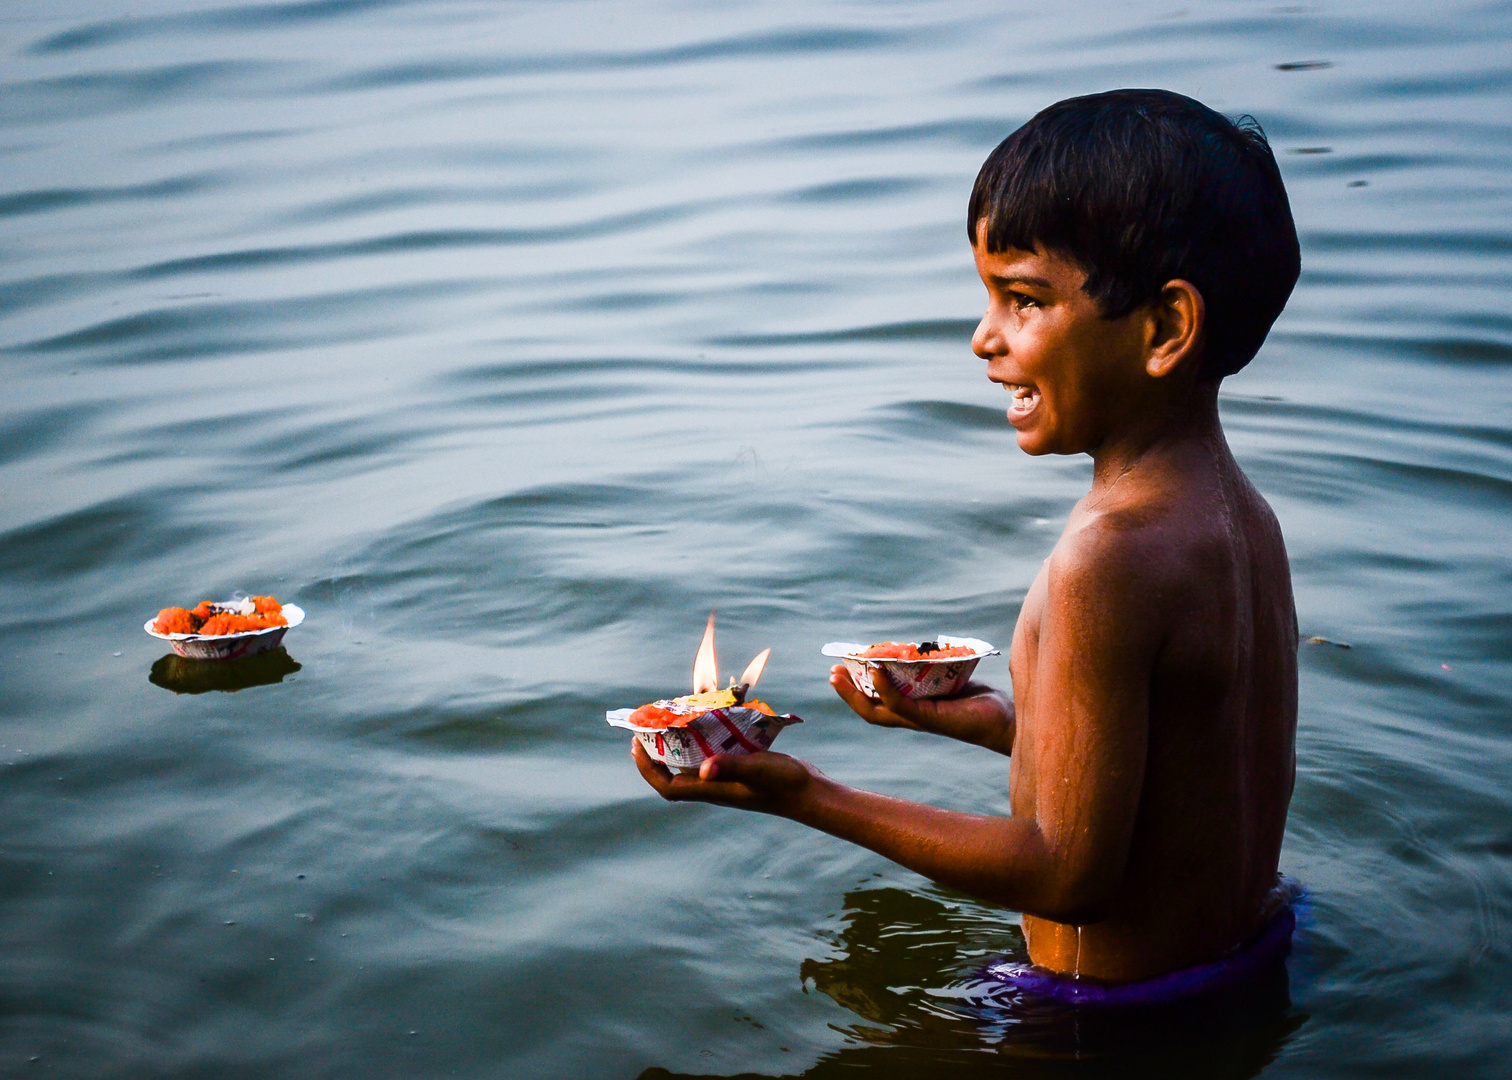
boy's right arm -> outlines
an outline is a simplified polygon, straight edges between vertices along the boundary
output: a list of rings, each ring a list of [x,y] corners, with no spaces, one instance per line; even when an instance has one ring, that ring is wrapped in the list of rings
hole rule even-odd
[[[857,688],[843,664],[831,669],[830,681],[839,696],[864,720],[877,726],[906,728],[941,735],[1010,755],[1012,751],[1016,727],[1013,701],[1001,691],[981,683],[969,683],[958,696],[946,699],[910,699],[901,694],[881,670],[873,672],[873,681],[881,700],[872,698]]]

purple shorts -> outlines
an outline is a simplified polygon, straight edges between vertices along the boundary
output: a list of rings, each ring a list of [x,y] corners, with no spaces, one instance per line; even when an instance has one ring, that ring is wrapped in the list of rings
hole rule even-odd
[[[1279,968],[1291,950],[1297,914],[1289,901],[1250,944],[1218,960],[1135,982],[1114,984],[1068,978],[1022,962],[1002,961],[988,966],[983,974],[1028,998],[1065,1005],[1112,1008],[1170,1005],[1242,992]]]

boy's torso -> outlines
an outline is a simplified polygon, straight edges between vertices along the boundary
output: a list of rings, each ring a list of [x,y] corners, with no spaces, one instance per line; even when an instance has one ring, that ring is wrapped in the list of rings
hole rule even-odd
[[[1042,799],[1077,799],[1076,786],[1098,783],[1098,776],[1055,767],[1065,775],[1041,776],[1045,746],[1079,738],[1062,694],[1037,693],[1037,687],[1068,685],[1064,669],[1046,676],[1047,666],[1099,662],[1062,641],[1055,656],[1040,648],[1042,635],[1057,616],[1053,575],[1075,569],[1090,547],[1077,541],[1081,530],[1114,530],[1134,537],[1143,557],[1124,569],[1143,597],[1143,617],[1128,633],[1148,636],[1148,711],[1143,776],[1123,877],[1104,916],[1080,928],[1026,915],[1025,932],[1032,960],[1053,970],[1118,981],[1138,979],[1213,959],[1258,931],[1275,874],[1293,778],[1296,704],[1296,625],[1285,548],[1272,512],[1222,447],[1174,454],[1081,500],[1025,599],[1010,653],[1018,727],[1011,767],[1011,795],[1014,815],[1043,815]]]

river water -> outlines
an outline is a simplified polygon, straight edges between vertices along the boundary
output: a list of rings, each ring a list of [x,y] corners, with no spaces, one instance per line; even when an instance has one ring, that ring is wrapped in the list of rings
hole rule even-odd
[[[1070,2],[1030,11],[983,3],[840,3],[9,0],[0,16],[0,641],[0,1073],[79,1077],[1049,1076],[1501,1076],[1512,1044],[1508,917],[1512,906],[1512,301],[1512,8],[1506,4]],[[828,691],[823,641],[960,631],[1006,644],[1026,587],[1090,476],[1087,461],[1022,456],[967,340],[984,302],[964,238],[964,206],[977,166],[1002,136],[1056,98],[1122,85],[1168,87],[1261,120],[1276,147],[1303,240],[1304,275],[1252,368],[1226,383],[1221,407],[1237,456],[1280,515],[1294,567],[1303,645],[1298,782],[1282,866],[1312,889],[1284,1023],[1239,1038],[1175,1040],[1151,1060],[1023,1061],[962,1000],[978,964],[1022,949],[1017,916],[948,892],[860,850],[781,821],[661,803],[642,783],[602,712],[684,690],[706,612],[717,606],[726,670],[773,646],[763,697],[806,718],[779,743],[844,781],[957,808],[1005,811],[1006,762],[982,751],[861,725]],[[140,626],[159,608],[240,591],[276,594],[309,612],[282,652],[227,676],[183,669]]]

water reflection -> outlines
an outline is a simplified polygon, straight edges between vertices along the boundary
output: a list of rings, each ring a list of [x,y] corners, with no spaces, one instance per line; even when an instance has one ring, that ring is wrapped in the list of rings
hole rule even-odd
[[[1274,1061],[1287,1036],[1301,1021],[1293,1021],[1286,1029],[1273,1034],[1259,1033],[1249,1040],[1182,1048],[1173,1052],[1084,1058],[1037,1058],[963,1049],[900,1046],[847,1048],[827,1055],[802,1074],[780,1074],[814,1080],[834,1080],[871,1074],[894,1080],[987,1080],[994,1077],[1015,1080],[1129,1080],[1133,1078],[1200,1078],[1204,1080],[1250,1080]],[[673,1073],[659,1067],[643,1071],[636,1080],[753,1080],[760,1076],[776,1080],[777,1074],[705,1074]]]
[[[982,973],[988,962],[998,958],[1027,959],[1022,933],[1006,912],[940,891],[924,893],[889,887],[858,889],[847,894],[840,928],[832,937],[834,956],[804,961],[799,969],[804,982],[858,1016],[858,1022],[836,1029],[858,1044],[822,1056],[803,1076],[822,1079],[871,1070],[892,1077],[936,1077],[946,1070],[953,1077],[1122,1077],[1142,1075],[1253,1078],[1271,1062],[1308,1016],[1291,1008],[1284,966],[1242,996],[1197,1007],[1090,1012],[1032,1004]],[[644,1071],[638,1080],[694,1080],[694,1076],[655,1068]]]
[[[151,666],[149,682],[179,694],[199,694],[216,691],[230,693],[251,687],[280,683],[285,677],[301,670],[301,665],[290,656],[284,647],[280,646],[262,654],[230,660],[201,660],[182,657],[172,653],[162,656]]]
[[[889,887],[853,890],[845,895],[841,929],[830,938],[836,954],[827,960],[806,959],[799,968],[802,979],[862,1019],[844,1030],[851,1037],[867,1043],[951,1046],[981,1042],[978,1020],[954,1006],[965,990],[978,981],[975,973],[991,959],[1004,955],[1027,960],[1021,929],[1008,919],[1008,913],[971,901]]]

